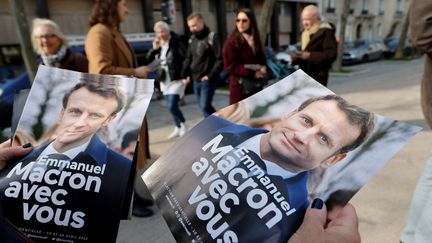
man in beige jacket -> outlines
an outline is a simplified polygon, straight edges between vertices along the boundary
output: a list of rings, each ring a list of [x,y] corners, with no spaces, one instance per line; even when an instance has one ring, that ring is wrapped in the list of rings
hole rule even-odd
[[[424,68],[421,86],[421,104],[424,116],[430,128],[432,128],[432,1],[428,0],[413,0],[411,5],[410,24],[413,43],[425,53],[424,62]],[[414,242],[431,242],[432,236],[432,226],[431,228],[432,217],[432,156],[430,156],[427,162],[422,175],[419,180],[413,196],[406,226],[401,236],[401,242],[407,243]]]

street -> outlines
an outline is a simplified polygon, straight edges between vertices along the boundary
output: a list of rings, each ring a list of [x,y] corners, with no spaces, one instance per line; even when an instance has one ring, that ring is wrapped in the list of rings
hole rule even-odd
[[[409,61],[394,61],[386,60],[346,67],[354,72],[342,75],[330,73],[329,89],[352,103],[371,111],[389,118],[406,122],[425,128],[416,136],[369,182],[361,189],[351,201],[358,212],[362,242],[399,242],[399,237],[405,223],[412,194],[419,176],[429,153],[432,140],[431,132],[424,121],[420,105],[420,83],[423,66],[423,59],[419,58]],[[147,218],[132,218],[132,220],[121,222],[117,242],[156,242],[164,243],[175,242],[161,216],[157,211],[154,216]],[[152,101],[147,112],[149,122],[152,163],[177,140],[169,141],[165,138],[173,128],[173,123],[167,109],[161,105],[161,101]],[[195,126],[202,118],[201,114],[194,96],[189,94],[186,98],[187,105],[181,108],[184,113],[189,124]],[[228,94],[219,92],[215,95],[214,106],[218,109],[228,105]],[[143,186],[139,183],[140,194],[148,193]],[[155,205],[152,210],[157,210]]]

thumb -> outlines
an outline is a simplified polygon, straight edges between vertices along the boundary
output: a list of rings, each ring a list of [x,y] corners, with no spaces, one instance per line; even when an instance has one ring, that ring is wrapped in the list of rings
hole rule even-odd
[[[326,207],[324,203],[320,198],[316,198],[312,203],[305,213],[303,221],[300,227],[293,236],[289,239],[288,243],[303,243],[322,242],[324,235],[327,213]]]
[[[1,162],[6,162],[12,159],[24,156],[25,155],[30,152],[33,148],[31,144],[29,143],[22,146],[14,146],[3,148],[1,148],[0,161]]]
[[[22,146],[5,147],[4,143],[0,145],[0,170],[3,170],[6,166],[7,162],[8,162],[13,159],[19,157],[21,157],[28,153],[32,150],[32,148],[31,144],[26,144]]]
[[[319,198],[315,198],[309,208],[307,210],[304,218],[303,223],[310,224],[318,224],[324,228],[327,220],[327,211],[325,203]]]

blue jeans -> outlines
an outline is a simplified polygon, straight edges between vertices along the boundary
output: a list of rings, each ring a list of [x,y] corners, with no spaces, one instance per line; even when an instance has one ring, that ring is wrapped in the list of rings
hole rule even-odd
[[[203,80],[205,81],[194,81],[193,84],[194,92],[197,98],[199,106],[201,109],[203,113],[204,117],[206,117],[210,115],[216,111],[214,107],[212,105],[212,100],[214,95],[215,89],[214,85],[208,80]]]
[[[180,127],[180,123],[184,123],[185,121],[185,119],[180,109],[179,108],[178,101],[179,103],[180,96],[176,94],[171,94],[169,95],[165,95],[166,100],[167,102],[167,106],[170,113],[172,114],[176,127]]]

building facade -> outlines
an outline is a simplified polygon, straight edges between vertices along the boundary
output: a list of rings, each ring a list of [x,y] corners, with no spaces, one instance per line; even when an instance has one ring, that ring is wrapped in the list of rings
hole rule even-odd
[[[402,24],[410,2],[409,0],[351,0],[350,11],[346,28],[346,41],[361,39],[382,39],[395,36],[399,36]],[[277,0],[275,6],[268,37],[266,41],[267,45],[276,48],[290,44],[298,43],[301,30],[300,12],[307,4],[316,4],[319,8],[321,14],[325,20],[332,23],[336,26],[338,35],[340,27],[339,20],[342,9],[342,0]],[[238,1],[232,0],[221,1],[217,0],[171,0],[175,7],[175,20],[171,26],[172,30],[181,35],[188,36],[188,30],[185,21],[186,17],[193,11],[202,13],[209,27],[220,34],[223,39],[235,28],[235,10],[244,7],[253,8],[258,20],[265,0],[242,0]],[[26,15],[29,22],[35,17],[47,17],[57,22],[66,35],[78,35],[85,36],[89,28],[88,19],[94,1],[90,0],[23,0],[25,7]],[[162,20],[161,3],[169,0],[127,0],[129,12],[126,22],[120,26],[123,33],[134,33],[153,32],[152,27],[156,21]],[[0,58],[19,44],[16,27],[8,1],[0,1],[0,28],[3,33],[0,38]]]
[[[402,27],[403,22],[408,10],[410,2],[409,0],[350,0],[350,9],[345,32],[345,41],[351,41],[363,39],[386,39],[392,37],[399,37]],[[337,28],[337,36],[340,30],[339,19],[342,12],[342,1],[338,0],[322,0],[320,4],[320,10],[324,19],[334,24]]]

